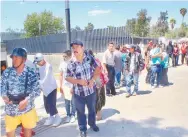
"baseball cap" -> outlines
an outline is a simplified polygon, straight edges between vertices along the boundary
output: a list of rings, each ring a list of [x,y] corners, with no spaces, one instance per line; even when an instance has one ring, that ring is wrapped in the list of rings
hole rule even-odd
[[[79,40],[73,40],[75,41],[71,42],[70,46],[72,47],[74,45],[78,45],[83,46],[83,43]]]
[[[25,49],[21,48],[15,48],[12,52],[10,56],[11,59],[13,56],[17,56],[27,58],[27,53]]]
[[[37,53],[34,58],[34,63],[37,63],[45,59],[44,58],[44,57],[42,53]]]

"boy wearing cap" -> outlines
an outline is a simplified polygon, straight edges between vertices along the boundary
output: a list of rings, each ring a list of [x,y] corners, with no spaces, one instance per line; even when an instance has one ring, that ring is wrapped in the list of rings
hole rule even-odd
[[[80,131],[80,136],[82,137],[86,137],[87,135],[86,130],[87,132],[87,124],[85,111],[85,107],[87,104],[88,112],[88,124],[93,130],[94,131],[98,133],[99,129],[96,125],[96,112],[95,108],[96,102],[96,86],[95,81],[100,74],[100,68],[99,68],[97,63],[93,57],[91,55],[84,51],[83,43],[80,41],[76,40],[71,43],[71,45],[74,55],[67,67],[66,78],[67,81],[73,84],[73,90],[75,106],[76,106],[78,123]]]
[[[37,76],[33,70],[25,65],[25,62],[27,58],[27,52],[22,48],[15,48],[12,53],[10,57],[12,58],[12,62],[13,66],[9,68],[6,69],[3,73],[1,79],[1,95],[5,103],[5,114],[6,112],[5,119],[7,137],[14,137],[15,135],[15,131],[18,125],[22,124],[24,128],[24,136],[27,137],[31,137],[32,135],[32,130],[36,125],[37,119],[38,121],[34,103],[35,98],[40,95],[40,91],[39,84]]]
[[[144,68],[144,62],[142,58],[141,54],[135,51],[136,46],[134,45],[130,45],[127,47],[129,50],[129,52],[125,62],[126,79],[127,83],[126,85],[126,89],[128,93],[126,97],[130,97],[132,95],[137,95],[138,93],[138,84],[139,74]],[[131,86],[133,81],[134,85],[134,89],[132,93],[131,91]]]
[[[35,56],[34,63],[38,63],[37,64],[39,67],[39,82],[44,95],[44,103],[45,109],[48,114],[50,114],[50,117],[45,121],[44,125],[48,126],[51,125],[56,126],[60,125],[61,121],[62,121],[58,113],[56,105],[56,104],[57,86],[55,78],[54,78],[51,64],[50,64],[46,61],[44,59],[43,55],[41,53],[37,53]]]
[[[72,54],[70,50],[68,50],[63,53],[63,61],[60,65],[59,67],[60,73],[60,79],[59,77],[60,85],[60,91],[62,94],[65,100],[65,105],[67,116],[65,120],[66,123],[71,123],[75,122],[76,118],[75,120],[76,107],[75,109],[74,99],[72,94],[73,94],[72,92],[73,88],[73,84],[65,80],[66,76],[67,66],[70,60],[71,60]]]

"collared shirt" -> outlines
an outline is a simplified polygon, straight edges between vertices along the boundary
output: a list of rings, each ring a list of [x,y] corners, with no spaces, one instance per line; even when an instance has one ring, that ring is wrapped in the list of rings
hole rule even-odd
[[[21,115],[26,113],[34,108],[34,99],[38,96],[40,95],[39,81],[38,80],[36,73],[30,68],[26,66],[25,66],[23,71],[22,73],[18,75],[15,68],[11,67],[12,68],[7,68],[3,73],[1,79],[1,96],[7,96],[8,91],[10,95],[11,94],[17,94],[24,93],[25,89],[26,75],[28,75],[27,87],[26,92],[26,93],[30,95],[26,97],[28,100],[28,104],[24,110],[19,110],[19,105],[15,104],[6,104],[5,107],[5,113],[10,116],[16,116]],[[10,86],[7,86],[8,85]]]
[[[81,63],[76,60],[76,58],[71,59],[67,67],[66,77],[72,77],[76,79],[83,79],[88,81],[91,80],[94,74],[95,69],[99,66],[98,65],[94,58],[92,56],[85,53],[84,54],[83,62]],[[83,86],[78,84],[74,84],[73,86],[73,90],[76,95],[83,96],[87,96],[95,92],[94,88],[95,88],[96,85],[93,86],[95,87],[90,88],[87,86]]]
[[[113,66],[115,65],[115,59],[114,52],[111,52],[107,49],[104,53],[103,59],[102,63]]]

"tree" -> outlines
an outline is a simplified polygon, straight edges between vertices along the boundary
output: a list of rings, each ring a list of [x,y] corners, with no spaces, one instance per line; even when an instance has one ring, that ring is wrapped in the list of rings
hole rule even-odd
[[[27,17],[24,23],[24,28],[26,32],[26,37],[29,37],[43,35],[54,34],[59,33],[63,31],[64,31],[63,19],[62,18],[53,16],[52,12],[48,11],[45,10],[45,11],[38,14],[39,13],[32,13],[31,15],[27,15]]]
[[[186,8],[181,8],[180,10],[180,14],[181,14],[183,18],[182,19],[182,23],[183,25],[184,18],[185,14],[186,16],[187,10]]]
[[[115,27],[113,26],[107,26],[107,28],[111,29]]]
[[[147,14],[147,10],[145,9],[141,9],[137,14],[138,17],[136,23],[135,29],[135,33],[137,36],[144,37],[148,35],[149,34],[150,26],[151,17],[148,17]]]
[[[94,25],[92,23],[88,23],[88,24],[85,28],[86,31],[92,31],[94,29]]]
[[[165,12],[160,12],[160,18],[159,16],[158,20],[156,24],[157,29],[160,36],[164,36],[166,32],[168,32],[169,27],[168,26],[168,12],[167,11]]]
[[[134,18],[131,18],[133,19],[128,19],[126,23],[126,30],[132,35],[136,34],[135,33],[135,29],[136,21],[138,19]]]
[[[174,28],[175,23],[176,25],[176,20],[173,18],[170,19],[171,28],[173,31]]]
[[[138,36],[147,36],[149,33],[151,17],[148,17],[147,14],[147,10],[145,9],[141,9],[137,14],[137,18],[128,19],[126,23],[126,28],[129,32],[130,33],[133,35]]]
[[[75,28],[72,28],[72,31],[81,31],[81,28],[79,26],[75,26]]]

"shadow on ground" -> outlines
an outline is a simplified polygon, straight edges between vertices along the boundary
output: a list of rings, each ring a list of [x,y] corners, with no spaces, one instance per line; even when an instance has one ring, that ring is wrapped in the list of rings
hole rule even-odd
[[[148,90],[144,90],[146,91],[138,91],[138,95],[146,95],[152,93],[152,91]]]
[[[159,128],[159,125],[163,119],[154,117],[152,117],[138,122],[122,118],[123,119],[115,120],[107,120],[106,122],[102,123],[104,121],[99,122],[97,125],[99,126],[100,130],[98,133],[94,132],[90,129],[88,129],[88,137],[181,137],[188,136],[188,129],[176,126],[170,127]],[[38,137],[62,137],[62,135],[66,137],[79,137],[79,132],[77,129],[77,125],[75,124],[66,124],[68,125],[63,125],[59,127],[55,128],[51,128],[44,132],[36,135]]]
[[[120,114],[120,111],[119,111],[115,109],[109,108],[105,108],[103,109],[102,110],[102,119],[104,120],[111,117],[116,114]]]

